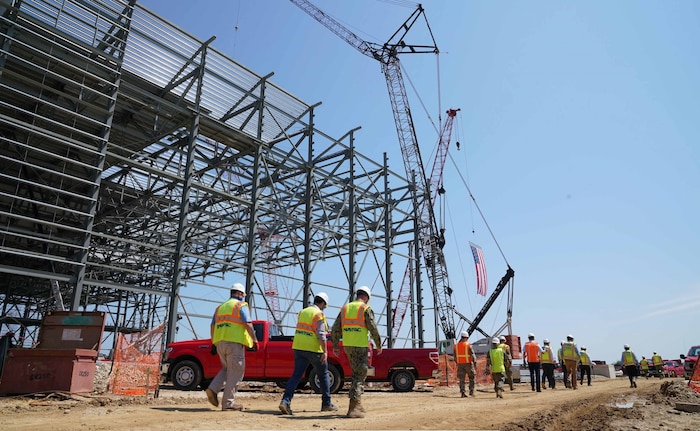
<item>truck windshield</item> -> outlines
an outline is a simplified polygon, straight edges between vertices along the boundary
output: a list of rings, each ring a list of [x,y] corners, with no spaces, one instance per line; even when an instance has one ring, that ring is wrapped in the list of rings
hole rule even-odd
[[[699,356],[700,354],[700,346],[696,346],[696,347],[691,348],[688,353],[688,356]]]

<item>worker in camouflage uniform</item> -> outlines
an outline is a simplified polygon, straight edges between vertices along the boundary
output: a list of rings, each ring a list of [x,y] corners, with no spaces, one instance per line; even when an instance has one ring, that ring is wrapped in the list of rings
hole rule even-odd
[[[510,346],[507,344],[505,336],[501,335],[499,338],[500,343],[498,347],[504,351],[505,367],[505,379],[508,384],[511,391],[515,390],[514,389],[512,374],[512,355],[510,350]]]
[[[369,287],[363,286],[357,289],[355,301],[346,304],[342,307],[338,316],[335,321],[331,331],[331,338],[334,352],[337,357],[340,353],[339,342],[342,337],[344,351],[348,358],[352,371],[351,385],[349,392],[350,403],[346,416],[352,418],[363,418],[365,414],[365,409],[361,402],[361,398],[364,391],[364,383],[367,375],[368,365],[369,337],[374,341],[377,356],[382,353],[381,340],[371,307],[367,304],[371,295]]]

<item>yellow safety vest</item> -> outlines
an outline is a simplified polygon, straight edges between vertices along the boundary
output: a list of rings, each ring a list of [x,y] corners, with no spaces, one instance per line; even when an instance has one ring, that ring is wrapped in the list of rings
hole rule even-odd
[[[580,355],[580,361],[581,365],[590,365],[591,363],[591,361],[589,355],[588,356],[587,352],[581,352]]]
[[[553,353],[550,346],[546,346],[542,352],[541,351],[540,358],[542,363],[551,364],[555,363],[554,362]]]
[[[574,347],[574,343],[570,342],[565,342],[562,347],[562,356],[564,360],[571,360],[576,361],[579,359],[576,354],[575,348]]]
[[[455,359],[457,363],[472,363],[471,344],[467,341],[462,341],[457,343],[455,350]]]
[[[501,348],[497,347],[489,351],[491,370],[492,373],[505,373],[505,353]]]
[[[648,370],[649,366],[648,361],[647,359],[642,359],[640,362],[640,364],[643,370]]]
[[[324,313],[315,306],[309,306],[301,311],[298,316],[298,320],[292,346],[293,349],[320,353],[324,352],[316,332],[319,321],[323,321],[327,331],[326,319]]]
[[[342,329],[343,335],[342,339],[345,346],[368,347],[369,335],[365,320],[365,313],[370,307],[362,301],[356,300],[343,306],[341,317]]]
[[[246,328],[246,323],[241,320],[241,308],[249,305],[245,302],[232,298],[222,304],[216,309],[214,321],[214,327],[212,343],[215,345],[220,341],[226,341],[241,344],[247,347],[252,347],[254,344],[253,340]]]
[[[663,365],[663,361],[661,356],[659,355],[653,355],[652,358],[653,363],[655,366],[659,366]]]
[[[623,361],[624,366],[629,366],[636,365],[634,358],[634,354],[631,350],[627,350],[623,352],[624,362]]]

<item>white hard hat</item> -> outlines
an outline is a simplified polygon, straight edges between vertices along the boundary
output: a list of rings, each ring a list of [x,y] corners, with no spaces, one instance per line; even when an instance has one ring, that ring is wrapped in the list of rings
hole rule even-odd
[[[502,335],[500,337],[500,341],[504,341],[504,342],[506,341],[506,337]]]
[[[240,283],[236,283],[232,286],[231,290],[234,291],[242,292],[244,294],[246,293],[244,285]]]
[[[468,332],[466,331],[461,331],[460,337],[461,336],[463,338],[468,338],[469,336]]]
[[[534,333],[529,333],[528,336],[528,338],[533,338],[534,340],[535,336]]]
[[[494,337],[492,340],[492,344],[499,344],[499,339]]]
[[[550,343],[549,339],[545,338],[543,341],[544,344],[548,344]]]
[[[573,335],[567,335],[567,340],[569,340],[573,341],[574,339]]]
[[[582,345],[581,350],[586,350],[586,348],[587,347],[583,346]]]
[[[363,292],[369,297],[367,298],[371,298],[371,292],[368,286],[362,286],[358,288],[356,292],[359,293],[359,292]]]
[[[627,344],[625,344],[624,347],[624,349],[628,349],[631,347]]]
[[[329,303],[329,298],[327,294],[323,292],[319,292],[319,293],[315,295],[315,297],[320,298],[328,305]]]

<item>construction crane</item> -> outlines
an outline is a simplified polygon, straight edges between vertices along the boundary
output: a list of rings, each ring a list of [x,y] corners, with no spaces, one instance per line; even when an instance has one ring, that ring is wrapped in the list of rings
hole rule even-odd
[[[419,246],[426,268],[435,303],[435,307],[441,328],[447,339],[455,339],[455,327],[452,300],[452,290],[449,285],[447,268],[439,241],[438,229],[431,198],[430,191],[423,164],[401,70],[398,54],[439,53],[431,30],[432,45],[420,45],[408,44],[404,39],[411,28],[422,15],[429,29],[423,8],[419,3],[417,8],[384,45],[363,40],[337,21],[306,0],[289,0],[363,54],[377,60],[385,77],[397,131],[399,143],[408,179],[415,181],[412,196],[418,217]]]
[[[430,194],[432,202],[436,202],[439,194],[444,193],[443,182],[444,165],[447,157],[452,131],[455,116],[460,109],[450,109],[446,111],[447,117],[440,133],[438,145],[435,158],[432,169],[430,184]],[[392,341],[397,338],[405,316],[407,306],[410,301],[410,284],[412,276],[410,261],[406,269],[401,287],[398,294],[392,320]],[[441,228],[438,239],[438,247],[444,246],[444,232]]]

